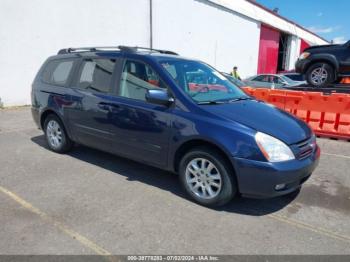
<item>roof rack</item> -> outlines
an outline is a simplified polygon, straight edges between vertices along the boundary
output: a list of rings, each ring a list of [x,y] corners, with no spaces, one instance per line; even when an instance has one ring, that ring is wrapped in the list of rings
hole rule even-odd
[[[140,50],[146,50],[156,52],[163,54],[178,55],[178,53],[172,51],[159,49],[149,48],[145,47],[141,47],[135,46],[136,47],[124,46],[119,46],[119,49],[123,51],[130,52],[136,52]]]
[[[68,48],[59,50],[58,54],[64,54],[84,52],[88,52],[105,51],[109,50],[110,51],[115,50],[119,50],[123,52],[135,53],[139,51],[140,50],[147,50],[153,52],[157,52],[163,54],[178,55],[178,54],[172,51],[166,50],[156,49],[144,47],[140,47],[136,46],[134,47],[128,46],[124,46],[120,45],[122,46],[112,46],[92,47],[88,47]]]
[[[104,46],[100,47],[86,47],[68,48],[59,50],[58,54],[65,54],[77,52],[93,52],[107,50],[121,50],[117,47],[109,46]]]

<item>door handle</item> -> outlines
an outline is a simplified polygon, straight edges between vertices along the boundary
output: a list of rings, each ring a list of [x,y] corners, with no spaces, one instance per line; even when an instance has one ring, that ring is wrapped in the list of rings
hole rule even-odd
[[[98,108],[99,108],[105,111],[110,111],[110,108],[108,104],[104,103],[100,103],[98,104]]]
[[[98,104],[98,107],[103,110],[112,112],[114,109],[119,108],[119,105],[110,103],[109,103],[102,102]]]

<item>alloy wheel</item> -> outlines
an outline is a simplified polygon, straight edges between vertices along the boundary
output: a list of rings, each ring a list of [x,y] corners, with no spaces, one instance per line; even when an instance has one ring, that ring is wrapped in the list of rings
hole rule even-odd
[[[320,85],[324,84],[327,80],[328,76],[328,73],[326,69],[322,66],[323,67],[318,67],[314,69],[311,73],[311,81],[312,81],[314,85]]]
[[[218,169],[210,160],[203,158],[195,158],[189,162],[186,168],[186,182],[190,190],[196,195],[201,198],[206,199],[212,199],[216,197],[220,193],[222,186],[222,178],[220,173]]]
[[[59,123],[54,120],[50,120],[47,125],[46,133],[47,135],[48,141],[52,147],[56,149],[62,146],[63,140],[62,130],[59,124]]]

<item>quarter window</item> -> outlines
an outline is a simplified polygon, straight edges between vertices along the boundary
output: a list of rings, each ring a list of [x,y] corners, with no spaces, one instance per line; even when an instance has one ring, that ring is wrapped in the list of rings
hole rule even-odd
[[[141,62],[133,61],[126,61],[123,69],[119,91],[119,95],[125,97],[139,100],[146,101],[145,97],[147,90],[152,89],[156,89],[167,88],[163,82],[159,77],[157,73],[149,66]]]
[[[77,87],[83,89],[87,89],[100,92],[107,93],[110,91],[112,76],[115,64],[115,59],[92,59],[90,60],[86,60],[82,63],[78,80]]]
[[[64,85],[67,83],[71,70],[72,70],[74,61],[72,60],[53,60],[55,61],[50,61],[44,70],[42,78],[44,82],[51,84],[58,85]]]

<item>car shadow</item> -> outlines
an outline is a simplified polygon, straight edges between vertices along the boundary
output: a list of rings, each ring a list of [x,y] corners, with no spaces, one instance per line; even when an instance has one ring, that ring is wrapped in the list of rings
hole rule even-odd
[[[124,158],[107,153],[94,149],[80,145],[77,145],[72,151],[67,154],[72,157],[100,167],[113,172],[117,175],[125,176],[128,181],[138,181],[170,192],[179,197],[192,201],[187,195],[181,185],[177,175],[143,164]],[[253,199],[238,197],[225,206],[214,208],[214,210],[225,212],[229,212],[253,216],[261,216],[276,212],[286,206],[295,199],[299,192],[296,193],[280,197],[268,199]],[[31,141],[40,146],[48,150],[44,135],[31,137]]]

